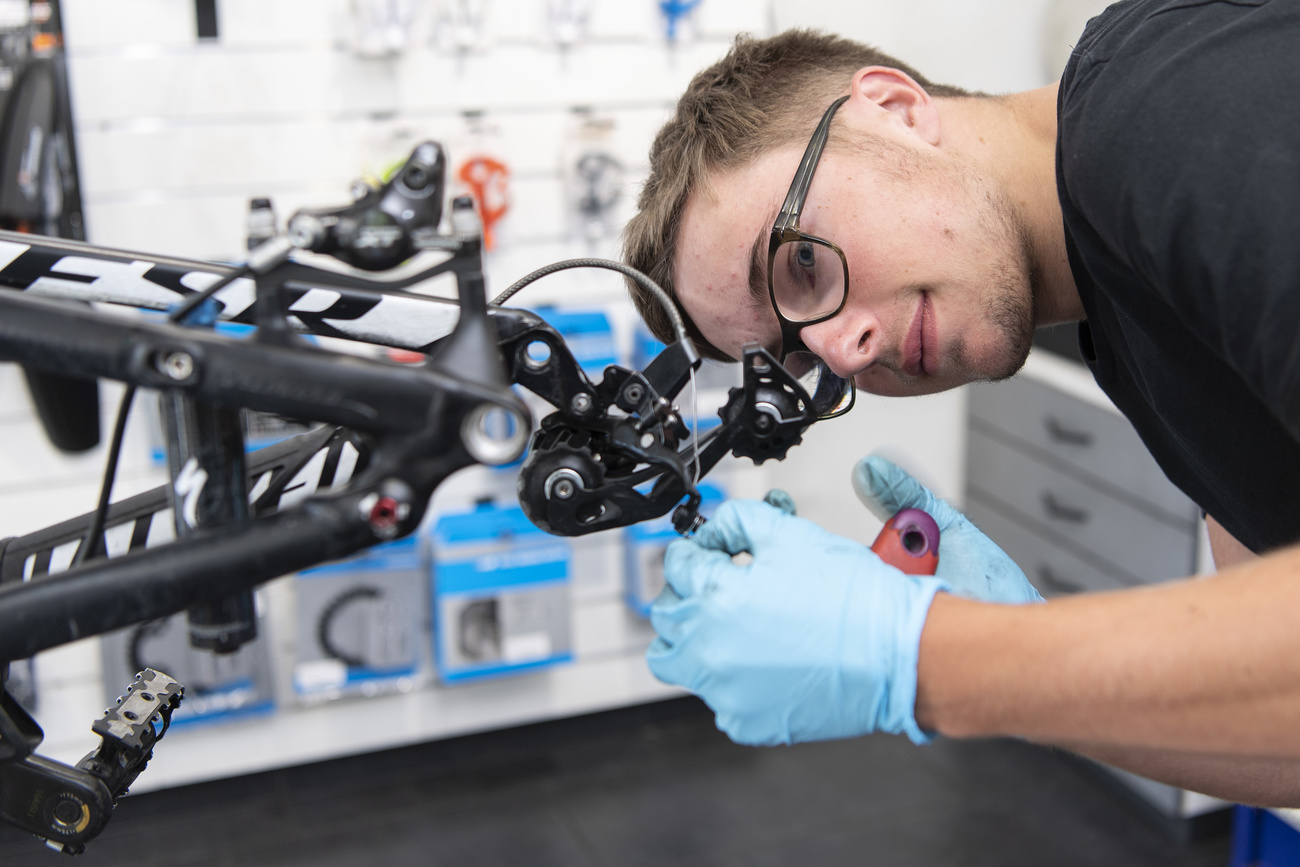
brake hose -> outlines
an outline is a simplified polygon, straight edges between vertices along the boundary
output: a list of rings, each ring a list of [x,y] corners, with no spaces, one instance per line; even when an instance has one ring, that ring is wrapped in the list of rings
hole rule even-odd
[[[648,276],[638,270],[617,261],[595,258],[577,258],[558,262],[539,268],[517,281],[502,292],[489,303],[493,306],[501,306],[514,295],[529,284],[558,271],[581,267],[601,268],[616,271],[633,280],[643,288],[655,296],[669,317],[678,341],[686,340],[688,336],[680,312],[667,292]]]
[[[106,457],[106,463],[98,501],[82,543],[78,548],[72,566],[79,566],[98,555],[120,457],[126,422],[135,396],[136,386],[127,384],[116,414],[113,434]],[[248,264],[227,274],[202,291],[192,295],[168,313],[168,322],[182,324],[192,312],[222,289],[239,279],[251,275],[254,269]]]

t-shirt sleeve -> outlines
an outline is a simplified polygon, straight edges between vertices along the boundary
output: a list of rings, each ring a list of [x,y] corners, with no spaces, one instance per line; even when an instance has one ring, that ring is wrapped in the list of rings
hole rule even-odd
[[[1300,3],[1277,0],[1126,2],[1090,25],[1061,87],[1060,170],[1072,204],[1102,240],[1212,352],[1219,354],[1300,441],[1300,100]]]

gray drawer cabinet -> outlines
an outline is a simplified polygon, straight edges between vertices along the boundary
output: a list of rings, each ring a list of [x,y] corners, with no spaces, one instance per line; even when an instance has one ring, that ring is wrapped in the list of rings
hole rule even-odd
[[[966,510],[967,517],[992,539],[1016,562],[1044,597],[1090,591],[1118,590],[1132,585],[1093,562],[1085,559],[1065,547],[1044,543],[1042,538],[1018,522],[1018,517],[1000,505],[994,506],[985,500],[971,499]]]
[[[1047,464],[1063,468],[1117,499],[1126,499],[1194,525],[1199,511],[1168,479],[1145,448],[1135,430],[1123,416],[1059,391],[1043,382],[1021,376],[1004,383],[974,385],[970,403],[971,428],[1006,442],[1020,453]]]
[[[1044,596],[1126,587],[1187,576],[1195,572],[1199,509],[1166,478],[1124,417],[1022,375],[1007,382],[971,386],[966,509],[969,518],[1013,557]]]
[[[1122,589],[1196,573],[1200,510],[1166,478],[1127,420],[1113,410],[1058,389],[1028,374],[1029,369],[1007,382],[971,386],[965,514],[1006,551],[1045,597]],[[1222,803],[1100,764],[1134,794],[1168,818],[1181,834],[1195,815],[1222,807]],[[1093,386],[1085,369],[1076,374]]]

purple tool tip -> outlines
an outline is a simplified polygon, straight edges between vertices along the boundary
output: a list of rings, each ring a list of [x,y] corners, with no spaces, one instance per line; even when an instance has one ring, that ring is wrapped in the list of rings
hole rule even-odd
[[[934,519],[925,511],[918,509],[905,509],[899,511],[891,520],[891,526],[897,531],[905,549],[913,556],[919,557],[931,552],[938,554],[940,539],[940,531]]]

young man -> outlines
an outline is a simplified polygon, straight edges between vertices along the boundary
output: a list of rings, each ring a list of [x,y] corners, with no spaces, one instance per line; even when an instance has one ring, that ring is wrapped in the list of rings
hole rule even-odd
[[[1012,374],[1024,363],[1034,327],[1075,320],[1096,380],[1133,423],[1168,475],[1209,513],[1218,576],[1039,604],[1024,575],[987,537],[896,467],[869,457],[854,472],[859,496],[882,517],[908,505],[928,508],[943,528],[940,572],[934,579],[903,576],[862,547],[758,502],[729,502],[693,539],[674,542],[665,561],[668,585],[652,612],[658,638],[647,655],[657,677],[692,689],[714,708],[721,728],[741,743],[777,743],[889,731],[912,737],[1010,735],[1065,746],[1157,779],[1233,800],[1270,805],[1300,805],[1300,537],[1300,112],[1289,95],[1300,90],[1300,4],[1283,0],[1126,0],[1089,23],[1058,86],[995,98],[932,84],[900,62],[850,41],[803,31],[736,43],[728,56],[696,77],[651,150],[651,173],[625,241],[626,259],[670,289],[706,355],[735,359],[752,342],[885,395],[921,394]],[[662,338],[668,329],[654,302],[639,298],[640,311]]]

